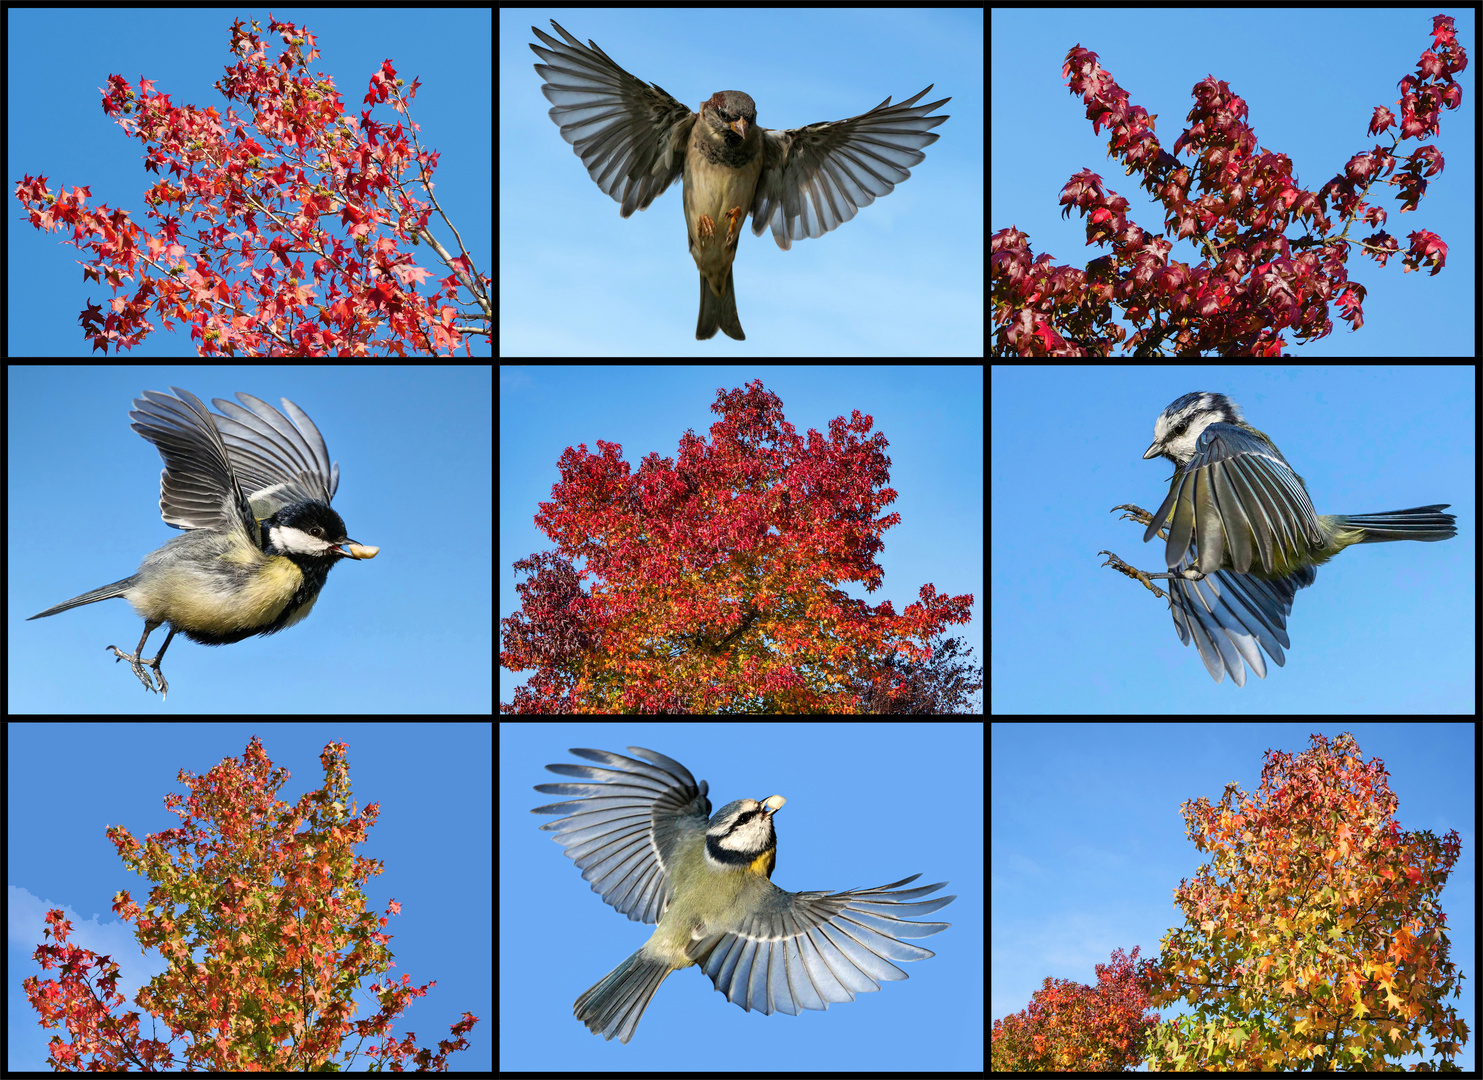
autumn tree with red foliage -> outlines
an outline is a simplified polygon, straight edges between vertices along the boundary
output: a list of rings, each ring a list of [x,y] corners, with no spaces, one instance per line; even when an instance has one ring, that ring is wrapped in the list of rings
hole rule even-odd
[[[1048,253],[1033,258],[1028,235],[1013,227],[995,233],[990,244],[995,356],[1107,356],[1118,345],[1137,354],[1283,356],[1286,330],[1305,342],[1330,334],[1329,303],[1336,303],[1355,331],[1363,324],[1364,286],[1348,278],[1347,260],[1355,247],[1382,265],[1402,248],[1385,230],[1387,211],[1364,201],[1376,182],[1396,188],[1401,214],[1412,210],[1445,163],[1438,148],[1428,144],[1399,159],[1394,150],[1404,138],[1439,137],[1441,108],[1457,109],[1463,92],[1453,77],[1468,65],[1450,16],[1433,18],[1432,47],[1422,52],[1416,72],[1401,79],[1400,116],[1376,106],[1366,134],[1373,137],[1396,127],[1395,137],[1353,157],[1316,193],[1300,187],[1287,156],[1259,146],[1255,132],[1245,123],[1247,103],[1211,75],[1195,86],[1189,126],[1167,152],[1153,133],[1155,116],[1134,104],[1092,53],[1078,45],[1069,50],[1062,70],[1072,93],[1081,95],[1096,133],[1107,127],[1109,152],[1166,208],[1161,231],[1142,229],[1128,217],[1129,203],[1088,168],[1077,173],[1062,191],[1063,217],[1075,209],[1086,218],[1087,244],[1111,245],[1112,252],[1080,269],[1052,265]],[[1402,258],[1406,270],[1442,270],[1448,246],[1431,231],[1416,229]],[[1206,257],[1195,267],[1167,258],[1174,244],[1167,237],[1197,241]],[[1114,304],[1139,328],[1131,337],[1111,316]],[[1375,228],[1368,236],[1349,236],[1355,225]],[[1306,231],[1300,238],[1285,235],[1295,223]],[[1181,149],[1194,155],[1193,166],[1179,161]],[[1342,230],[1328,214],[1337,212]]]
[[[943,639],[939,637],[931,643],[932,655],[927,661],[914,660],[893,652],[880,657],[881,672],[870,683],[856,680],[852,687],[860,697],[862,712],[895,715],[942,715],[963,712],[982,713],[982,707],[971,708],[972,696],[982,688],[982,665],[975,671],[971,663],[972,647],[967,647],[962,638]]]
[[[1296,756],[1268,750],[1259,793],[1253,798],[1229,783],[1217,808],[1204,798],[1182,805],[1188,833],[1213,860],[1173,894],[1187,925],[1164,936],[1161,955],[1139,972],[1156,1006],[1184,998],[1198,1013],[1160,1026],[1146,1048],[1150,1069],[1302,1070],[1385,1070],[1403,1055],[1423,1051],[1422,1036],[1430,1037],[1437,1059],[1423,1065],[1430,1070],[1456,1069],[1452,1060],[1468,1037],[1468,1025],[1444,999],[1461,995],[1462,974],[1452,965],[1439,895],[1461,850],[1458,833],[1403,832],[1394,817],[1398,805],[1380,758],[1365,762],[1355,738],[1344,732],[1330,744],[1322,734],[1311,737],[1311,749]]]
[[[422,148],[409,106],[421,82],[404,83],[388,58],[371,76],[362,105],[387,103],[408,118],[390,128],[372,120],[370,108],[349,119],[331,78],[309,75],[308,63],[319,56],[312,33],[288,23],[268,22],[286,48],[271,60],[255,20],[249,29],[238,19],[232,26],[231,49],[239,60],[215,86],[249,113],[175,105],[146,78],[134,89],[121,75],[109,75],[102,110],[146,146],[145,169],[163,177],[145,192],[148,216],[160,222],[158,236],[141,229],[123,210],[86,207],[89,187],[50,189],[46,177],[23,177],[14,193],[39,231],[70,230],[69,244],[91,254],[83,279],[109,284],[115,295],[103,305],[88,302],[79,319],[95,352],[131,348],[154,330],[151,311],[173,332],[176,319],[188,324],[199,355],[298,356],[440,355],[471,354],[468,335],[491,336],[490,279],[478,273],[461,237],[431,191],[440,154]],[[424,244],[449,270],[438,280],[399,245]],[[433,233],[435,209],[460,251],[455,257]],[[345,229],[344,240],[325,229],[327,222]]]
[[[519,587],[524,610],[502,621],[501,666],[536,672],[503,711],[845,712],[860,709],[860,687],[875,684],[888,653],[926,661],[933,653],[923,642],[949,624],[969,621],[972,596],[939,596],[932,584],[899,616],[889,601],[872,607],[835,587],[856,580],[873,592],[882,582],[880,533],[900,521],[899,515],[877,516],[893,499],[883,433],[866,438],[874,419],[857,411],[831,421],[829,436],[811,430],[805,440],[784,420],[781,400],[755,380],[744,389],[718,390],[710,443],[690,432],[680,438],[678,460],[649,454],[635,475],[615,444],[599,440],[597,454],[569,446],[558,463],[561,479],[534,519],[559,549],[515,563],[533,576]]]
[[[1156,1013],[1145,1013],[1150,1000],[1137,978],[1138,946],[1127,956],[1121,948],[1112,953],[1110,965],[1096,964],[1097,986],[1047,978],[1025,1011],[995,1021],[991,1033],[991,1071],[1055,1071],[1100,1072],[1121,1071],[1137,1066],[1143,1059],[1143,1045],[1160,1020]]]
[[[328,743],[321,756],[326,784],[291,807],[272,796],[290,774],[273,768],[255,735],[240,761],[228,757],[204,776],[178,773],[190,796],[166,795],[165,806],[181,818],[181,826],[137,841],[121,826],[106,830],[127,866],[157,882],[142,911],[125,890],[115,894],[113,910],[125,920],[136,920],[140,949],[159,948],[170,968],[137,993],[133,1002],[188,1042],[178,1058],[163,1040],[140,1040],[140,1012],[112,1015],[111,1008],[124,1004],[116,961],[69,944],[70,924],[57,909],[48,913],[46,936],[57,940],[34,951],[43,971],[60,966],[61,981],[26,978],[23,989],[47,1029],[64,1021],[72,1040],[52,1036],[50,1062],[57,1071],[203,1068],[219,1071],[337,1071],[350,1066],[367,1037],[379,1038],[365,1050],[376,1064],[400,1071],[406,1058],[420,1070],[445,1070],[448,1052],[469,1048],[464,1036],[478,1020],[466,1011],[436,1052],[417,1047],[414,1033],[399,1041],[389,1033],[392,1020],[436,982],[413,987],[408,976],[374,982],[368,989],[380,999],[377,1016],[355,1022],[353,993],[366,975],[380,975],[394,966],[383,929],[401,906],[393,899],[383,917],[368,911],[360,886],[383,865],[352,854],[380,813],[376,803],[358,813],[351,799],[345,743]],[[340,1044],[351,1033],[361,1038],[354,1048],[342,1052]]]

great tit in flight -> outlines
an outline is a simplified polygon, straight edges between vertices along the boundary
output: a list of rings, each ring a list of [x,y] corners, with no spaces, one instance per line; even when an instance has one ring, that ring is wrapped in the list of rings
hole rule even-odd
[[[68,600],[31,617],[35,620],[108,598],[125,597],[145,622],[144,632],[133,655],[108,645],[118,660],[126,660],[145,687],[164,696],[169,688],[159,665],[176,632],[207,645],[231,644],[253,635],[273,634],[307,617],[331,569],[341,558],[372,559],[380,550],[349,539],[341,516],[329,505],[338,487],[338,464],[331,465],[323,437],[308,416],[290,400],[281,398],[284,413],[246,392],[235,394],[241,403],[212,399],[223,415],[212,414],[194,394],[172,387],[176,396],[147,390],[134,403],[131,428],[157,447],[165,466],[161,474],[160,510],[165,523],[186,531],[146,557],[136,574]],[[164,644],[152,661],[141,658],[149,634],[166,622],[171,627]]]

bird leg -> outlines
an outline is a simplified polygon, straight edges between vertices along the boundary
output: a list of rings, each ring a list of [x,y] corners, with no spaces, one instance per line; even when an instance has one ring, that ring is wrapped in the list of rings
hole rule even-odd
[[[738,206],[726,211],[723,215],[728,221],[728,227],[725,245],[729,247],[735,247],[740,233],[739,223],[745,216],[746,210]]]
[[[1131,566],[1119,557],[1109,551],[1104,550],[1097,553],[1109,556],[1108,560],[1100,565],[1108,566],[1142,583],[1160,598],[1166,598],[1166,594],[1151,582],[1155,579],[1166,579],[1178,576],[1170,573],[1150,573],[1141,571]],[[1147,527],[1153,520],[1153,514],[1133,504],[1122,504],[1112,509],[1128,511],[1122,515],[1122,519],[1133,520]],[[1161,539],[1168,539],[1165,531],[1161,529],[1157,532]]]
[[[1136,569],[1111,552],[1103,550],[1097,553],[1109,555],[1108,560],[1100,565],[1109,566],[1130,577],[1140,581],[1159,598],[1165,598],[1166,594],[1156,586],[1152,584],[1152,579],[1160,577],[1169,577],[1169,574],[1150,574]]]

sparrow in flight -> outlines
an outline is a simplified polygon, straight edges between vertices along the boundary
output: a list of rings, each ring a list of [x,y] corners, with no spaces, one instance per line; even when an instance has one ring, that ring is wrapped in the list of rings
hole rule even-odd
[[[732,268],[744,221],[750,212],[754,236],[770,227],[778,246],[787,251],[794,240],[822,236],[901,183],[926,156],[922,150],[940,137],[931,131],[949,115],[928,115],[951,99],[916,106],[932,86],[892,107],[889,97],[877,107],[854,118],[785,130],[758,127],[755,101],[743,91],[717,91],[693,113],[656,84],[647,84],[618,66],[592,41],[585,46],[552,19],[563,42],[531,27],[544,46],[530,45],[542,62],[533,66],[543,80],[542,93],[554,105],[549,114],[600,188],[618,202],[622,218],[644,209],[679,177],[690,252],[701,275],[697,340],[710,339],[719,329],[736,340],[746,339],[737,312]]]

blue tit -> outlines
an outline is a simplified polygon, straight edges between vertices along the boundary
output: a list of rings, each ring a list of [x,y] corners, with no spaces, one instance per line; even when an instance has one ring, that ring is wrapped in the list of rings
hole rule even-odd
[[[136,574],[69,600],[29,618],[38,619],[108,598],[125,597],[146,623],[134,655],[109,645],[117,660],[127,660],[147,690],[166,695],[168,686],[159,665],[177,631],[204,645],[222,645],[277,632],[305,619],[314,605],[332,566],[342,558],[370,559],[380,550],[349,540],[343,520],[330,504],[338,486],[338,464],[331,465],[324,439],[309,417],[290,400],[282,399],[284,414],[252,395],[236,393],[242,404],[212,399],[223,415],[211,414],[194,394],[172,387],[174,395],[145,391],[130,413],[131,429],[156,446],[165,466],[160,479],[160,511],[165,523],[186,531],[147,556]],[[171,628],[158,654],[151,661],[141,658],[149,634],[166,622]]]
[[[1285,628],[1296,592],[1314,583],[1317,567],[1350,545],[1398,540],[1439,541],[1456,536],[1455,515],[1442,513],[1450,503],[1361,515],[1317,515],[1304,484],[1269,437],[1244,421],[1239,406],[1222,394],[1196,391],[1171,403],[1155,422],[1154,439],[1143,458],[1165,457],[1177,467],[1166,498],[1154,514],[1127,504],[1113,508],[1147,526],[1144,539],[1165,538],[1166,574],[1137,571],[1109,552],[1108,565],[1140,580],[1160,597],[1166,594],[1151,584],[1151,579],[1170,579],[1169,605],[1181,643],[1194,641],[1209,673],[1219,683],[1227,671],[1238,686],[1245,685],[1243,659],[1260,678],[1267,674],[1259,644],[1279,667],[1285,665],[1283,647],[1292,647]]]
[[[637,758],[590,749],[570,751],[599,765],[553,764],[546,768],[580,782],[536,785],[536,792],[576,798],[535,808],[532,813],[566,815],[539,827],[564,847],[596,894],[631,920],[658,925],[646,944],[577,999],[573,1014],[595,1034],[628,1043],[654,992],[669,973],[697,964],[723,995],[746,1010],[797,1015],[801,1008],[819,1010],[880,988],[880,982],[908,978],[892,961],[917,961],[936,955],[905,940],[937,935],[951,924],[907,921],[937,911],[957,897],[921,899],[947,883],[905,889],[919,874],[871,890],[788,892],[770,883],[776,860],[775,814],[786,802],[782,796],[731,801],[712,816],[707,786],[678,762],[651,750],[628,747]]]

